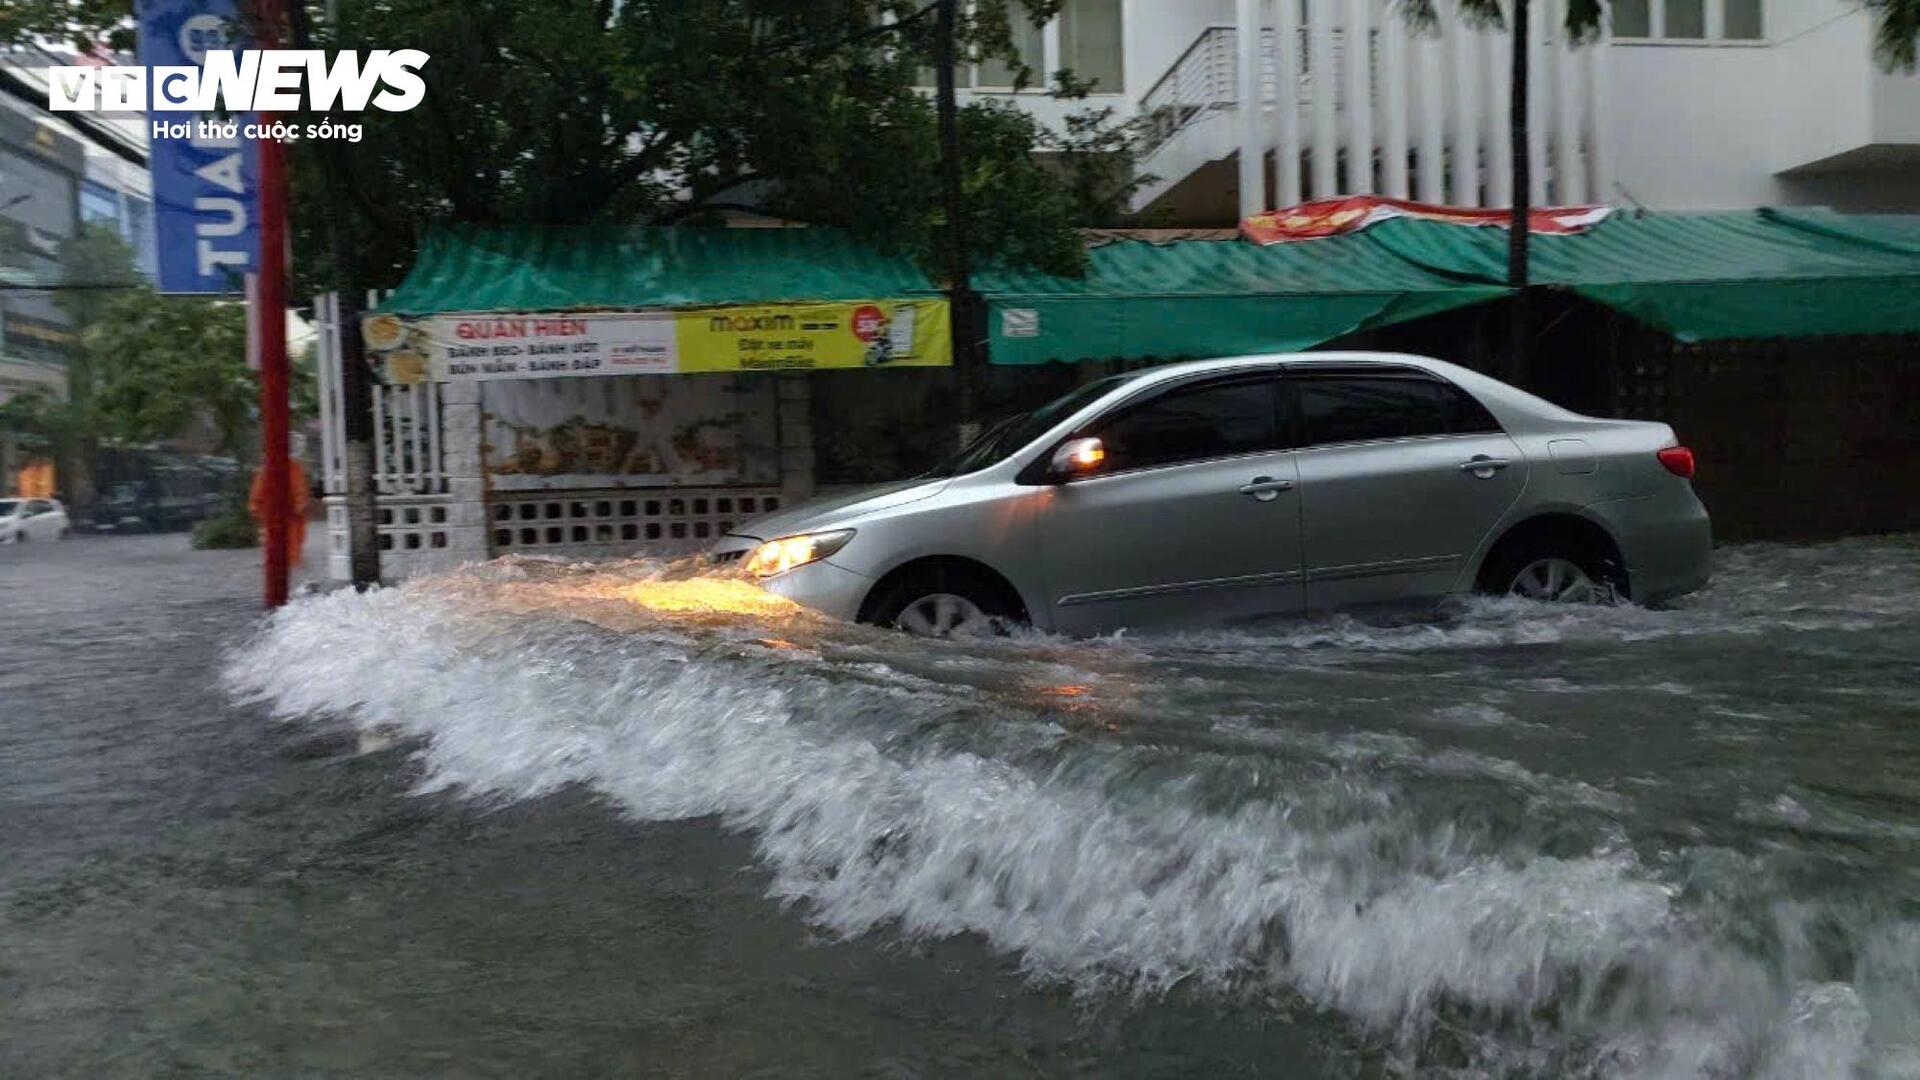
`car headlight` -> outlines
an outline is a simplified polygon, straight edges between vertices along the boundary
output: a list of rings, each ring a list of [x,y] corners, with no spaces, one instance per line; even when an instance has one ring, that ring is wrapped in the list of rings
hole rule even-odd
[[[854,535],[854,530],[848,529],[780,538],[763,543],[753,550],[746,560],[745,569],[756,577],[769,577],[830,556],[843,548]]]

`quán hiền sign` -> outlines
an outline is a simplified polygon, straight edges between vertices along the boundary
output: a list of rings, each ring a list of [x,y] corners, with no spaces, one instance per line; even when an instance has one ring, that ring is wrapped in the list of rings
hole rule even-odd
[[[581,377],[610,375],[803,370],[951,365],[952,352],[946,300],[914,299],[755,305],[643,312],[459,313],[412,317],[384,314],[369,315],[361,324],[370,359],[383,379],[392,383]]]

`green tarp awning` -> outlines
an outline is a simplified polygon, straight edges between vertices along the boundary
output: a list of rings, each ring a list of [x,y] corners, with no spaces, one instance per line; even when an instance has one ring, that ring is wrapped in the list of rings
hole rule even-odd
[[[1347,236],[1262,247],[1243,241],[1119,242],[1092,250],[1084,280],[989,269],[975,280],[989,304],[989,343],[994,362],[1223,355],[1308,348],[1354,331],[1397,323],[1505,293],[1507,232],[1402,218]],[[1920,333],[1920,217],[1848,215],[1819,210],[1763,210],[1749,212],[1615,215],[1583,235],[1534,237],[1532,281],[1563,287],[1689,341],[1852,334]]]
[[[1401,322],[1502,295],[1505,288],[1433,272],[1362,245],[1330,241],[1263,247],[1235,239],[1170,242],[1119,241],[1090,249],[1085,277],[1071,278],[992,267],[976,275],[974,285],[987,299],[989,352],[994,363],[1009,364],[1081,359],[1200,356],[1301,349],[1367,328]]]
[[[1261,247],[1240,239],[1121,240],[1092,248],[1084,277],[1069,278],[1001,267],[982,267],[973,282],[987,300],[989,356],[1002,365],[1081,359],[1211,356],[1298,349],[1504,295],[1506,231],[1400,218],[1345,237]],[[1763,210],[1750,212],[1615,215],[1582,235],[1534,238],[1533,281],[1565,288],[1689,341],[1850,334],[1920,333],[1920,217],[1840,214],[1821,210]],[[936,286],[908,256],[881,253],[832,228],[446,228],[431,233],[411,274],[379,309],[409,316],[448,312],[671,308],[731,304],[850,300],[936,295]]]
[[[932,294],[935,287],[909,256],[883,254],[831,228],[717,228],[671,227],[487,228],[453,226],[433,230],[405,282],[378,307],[380,311],[413,316],[449,312],[667,308],[735,304],[874,299]]]
[[[1688,341],[1920,332],[1920,229],[1912,219],[1806,211],[1761,211],[1730,213],[1615,215],[1583,235],[1534,237],[1531,276],[1536,283],[1561,286]],[[1470,229],[1404,219],[1385,223],[1359,236],[1393,256],[1434,271],[1494,282],[1505,278],[1507,237],[1503,230]]]

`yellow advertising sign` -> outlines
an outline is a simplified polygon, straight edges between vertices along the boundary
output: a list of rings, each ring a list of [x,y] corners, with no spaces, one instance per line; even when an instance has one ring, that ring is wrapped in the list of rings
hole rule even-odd
[[[651,312],[473,313],[410,317],[370,315],[361,328],[372,360],[387,381],[397,383],[707,372],[776,371],[951,365],[952,351],[946,300],[918,299],[741,306]]]
[[[830,368],[945,366],[951,363],[952,352],[946,301],[932,300],[749,306],[675,312],[680,371],[804,370]]]

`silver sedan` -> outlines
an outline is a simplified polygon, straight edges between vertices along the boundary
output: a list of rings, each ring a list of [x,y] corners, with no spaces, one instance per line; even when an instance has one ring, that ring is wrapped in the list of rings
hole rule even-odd
[[[1021,623],[1065,633],[1244,624],[1278,617],[1389,605],[1430,604],[1460,592],[1509,593],[1545,601],[1657,603],[1699,588],[1709,579],[1709,517],[1692,489],[1693,458],[1666,424],[1582,417],[1489,377],[1437,360],[1408,355],[1312,353],[1181,363],[1094,381],[1031,413],[1007,419],[925,476],[802,504],[744,523],[713,548],[714,561],[741,568],[768,590],[833,616],[941,636]]]

